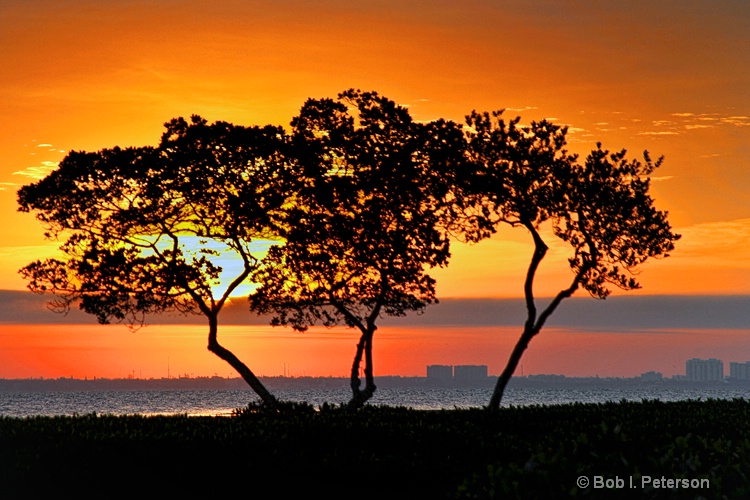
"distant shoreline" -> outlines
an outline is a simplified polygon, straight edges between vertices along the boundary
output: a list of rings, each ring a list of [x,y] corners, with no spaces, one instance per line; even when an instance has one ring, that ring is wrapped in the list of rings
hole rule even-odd
[[[166,390],[251,390],[242,378],[211,377],[186,377],[151,379],[126,378],[120,379],[94,378],[95,379],[57,378],[0,379],[0,393],[23,392],[125,391]],[[727,379],[717,382],[698,382],[665,378],[657,380],[647,380],[640,377],[625,378],[611,377],[569,377],[561,375],[531,375],[514,377],[509,387],[542,388],[567,387],[617,387],[637,385],[667,385],[675,387],[719,387],[730,385],[750,388],[750,380],[737,380]],[[376,378],[376,385],[381,389],[414,388],[490,388],[494,386],[497,377],[490,376],[485,379],[462,381],[432,379],[425,377],[380,376]],[[350,379],[343,377],[293,377],[276,376],[259,378],[271,391],[284,390],[348,388]]]

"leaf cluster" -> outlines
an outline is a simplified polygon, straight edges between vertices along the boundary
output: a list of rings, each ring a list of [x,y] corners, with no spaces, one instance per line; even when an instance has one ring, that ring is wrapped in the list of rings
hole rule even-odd
[[[96,152],[71,152],[49,176],[18,191],[20,211],[34,211],[50,238],[66,238],[61,248],[66,258],[33,262],[21,271],[33,291],[55,293],[57,309],[65,310],[75,301],[103,322],[113,320],[140,323],[144,314],[173,310],[189,313],[217,311],[234,288],[248,280],[260,285],[250,299],[253,310],[275,314],[275,324],[288,324],[301,331],[318,322],[328,326],[342,323],[372,331],[380,314],[400,316],[435,302],[435,282],[428,269],[448,263],[451,237],[475,242],[494,233],[500,223],[531,230],[539,247],[547,249],[537,230],[549,221],[556,236],[573,247],[570,262],[575,285],[602,299],[610,293],[609,284],[625,289],[638,288],[637,267],[651,257],[667,256],[677,238],[662,211],[657,210],[649,193],[649,175],[662,164],[645,153],[643,161],[628,159],[625,151],[611,153],[599,146],[582,161],[567,151],[567,129],[544,120],[523,127],[518,117],[506,121],[501,112],[469,114],[465,126],[441,119],[426,123],[413,121],[407,109],[374,92],[349,89],[334,99],[308,99],[292,122],[290,134],[279,127],[243,127],[224,122],[209,123],[197,116],[168,121],[158,147],[109,148]],[[233,252],[243,262],[242,270],[219,295],[222,252]],[[250,244],[260,238],[279,241],[262,260]]]
[[[34,212],[50,238],[67,238],[60,248],[67,258],[33,262],[20,271],[34,292],[53,292],[58,298],[52,305],[64,311],[77,300],[83,310],[95,315],[100,322],[124,321],[131,325],[143,323],[144,315],[174,309],[184,313],[208,311],[220,307],[228,292],[217,298],[214,293],[222,270],[217,258],[225,250],[239,255],[245,268],[228,287],[235,288],[259,263],[251,252],[250,241],[278,234],[279,213],[287,198],[284,184],[291,177],[283,156],[286,137],[277,127],[242,127],[223,122],[210,123],[195,115],[189,122],[181,118],[168,122],[158,147],[109,148],[96,152],[71,152],[48,177],[18,190],[19,211]]]
[[[366,329],[381,313],[400,316],[409,311],[418,311],[435,300],[435,280],[426,273],[426,269],[446,264],[449,256],[449,237],[441,228],[442,212],[447,203],[449,188],[434,166],[442,163],[441,155],[460,154],[460,150],[448,150],[447,141],[461,137],[459,128],[445,123],[425,125],[414,122],[406,109],[377,93],[348,90],[335,99],[308,100],[292,123],[292,162],[299,175],[300,187],[286,213],[287,229],[284,245],[272,249],[256,278],[262,285],[251,298],[252,308],[262,312],[276,312],[276,324],[289,324],[300,331],[317,322],[330,326],[341,323]]]
[[[627,290],[641,287],[635,277],[639,265],[651,257],[667,256],[680,236],[673,233],[665,212],[657,210],[649,193],[651,173],[661,165],[662,159],[653,162],[646,151],[643,160],[628,159],[625,150],[611,153],[599,145],[581,162],[578,156],[567,152],[567,129],[544,120],[521,127],[519,117],[506,121],[501,112],[481,113],[475,112],[467,116],[465,173],[462,177],[460,198],[467,223],[462,226],[463,237],[470,241],[477,241],[494,233],[499,223],[525,227],[532,233],[539,249],[547,249],[538,232],[542,223],[551,222],[555,235],[572,247],[573,256],[568,260],[575,276],[574,285],[584,287],[593,297],[604,298],[610,293],[609,284]]]

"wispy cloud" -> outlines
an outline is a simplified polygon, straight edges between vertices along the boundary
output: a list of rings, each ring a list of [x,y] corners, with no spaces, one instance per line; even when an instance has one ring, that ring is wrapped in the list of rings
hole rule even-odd
[[[744,116],[732,116],[720,119],[721,122],[727,124],[738,126],[750,126],[750,117]]]
[[[718,113],[705,113],[701,114],[686,112],[672,113],[672,116],[680,119],[680,125],[687,130],[697,130],[711,128],[715,128],[720,125],[738,126],[742,127],[746,126],[750,126],[750,117],[746,116],[732,116],[722,115]],[[661,124],[662,121],[656,122],[655,120],[654,125]]]
[[[518,112],[538,109],[538,107],[536,106],[525,106],[527,107],[519,108],[514,108],[512,107],[504,108],[509,111]]]
[[[48,147],[53,147],[53,145],[48,143],[43,143],[35,145],[37,146],[35,147],[39,148]]]
[[[690,260],[692,265],[714,268],[741,268],[750,269],[750,248],[747,244],[750,239],[750,218],[742,219],[704,223],[677,229],[678,233],[682,234],[682,238],[676,243],[676,248],[672,255],[675,260],[675,264],[686,259]]]
[[[642,131],[637,134],[637,135],[648,136],[670,136],[679,135],[679,133],[675,131]]]
[[[14,172],[13,171],[13,175],[19,175],[35,179],[41,179],[47,176],[51,172],[57,168],[60,162],[45,161],[40,165],[27,167],[26,169]]]
[[[0,191],[5,191],[16,186],[18,185],[14,183],[3,182],[0,182]]]

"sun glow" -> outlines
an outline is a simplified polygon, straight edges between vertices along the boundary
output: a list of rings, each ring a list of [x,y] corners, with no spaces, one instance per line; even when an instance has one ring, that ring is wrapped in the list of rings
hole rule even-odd
[[[211,291],[214,298],[223,297],[232,282],[244,272],[244,263],[240,254],[236,249],[234,242],[216,238],[208,239],[188,234],[178,235],[179,249],[187,262],[197,262],[205,256],[218,270],[218,277],[210,280]],[[278,241],[263,239],[256,239],[244,244],[244,251],[253,258],[253,263],[259,263],[265,256],[270,248],[281,243]],[[231,297],[246,297],[257,288],[257,284],[251,282],[248,278],[234,289],[230,294]],[[160,251],[171,249],[173,243],[170,239],[155,238],[157,239],[146,238]],[[153,255],[154,250],[144,249],[143,256]]]
[[[746,2],[693,2],[677,9],[678,2],[600,2],[593,8],[550,0],[535,2],[302,2],[179,2],[90,2],[64,2],[3,2],[0,12],[0,68],[0,107],[5,125],[0,136],[0,289],[25,290],[27,284],[17,271],[36,259],[61,258],[59,241],[44,240],[44,229],[29,213],[18,213],[17,189],[51,173],[68,151],[96,151],[117,146],[155,145],[169,119],[194,115],[246,126],[271,124],[287,127],[307,98],[329,98],[350,87],[376,91],[407,107],[414,120],[423,123],[442,118],[462,123],[469,112],[506,108],[504,118],[520,116],[523,123],[555,116],[554,123],[567,125],[570,151],[585,156],[599,142],[612,151],[627,148],[631,158],[645,149],[666,159],[651,187],[657,208],[668,211],[674,231],[683,235],[668,259],[645,262],[638,277],[644,288],[627,294],[715,295],[750,294],[750,112],[747,87],[750,75],[746,49],[750,40]],[[206,352],[206,329],[195,325],[145,328],[131,335],[124,326],[45,326],[0,324],[0,376],[125,376],[131,373],[164,377],[169,357],[175,374],[235,376],[224,363]],[[532,345],[523,361],[526,373],[638,374],[637,370],[678,371],[685,357],[722,357],[739,361],[750,359],[743,336],[734,332],[617,334],[545,331]],[[427,271],[436,280],[438,298],[523,297],[523,282],[534,247],[528,232],[505,227],[492,238],[471,246],[453,242],[449,266]],[[292,374],[347,375],[357,335],[348,331],[296,335],[286,330],[224,330],[225,307],[221,331],[241,358],[262,374],[280,375],[286,362]],[[475,336],[458,331],[394,332],[382,326],[375,337],[375,373],[422,374],[423,363],[487,362],[496,373],[519,330],[491,330]],[[181,247],[189,259],[200,258],[202,247],[221,270],[210,290],[219,297],[242,271],[242,260],[230,245],[179,234]],[[550,249],[539,269],[534,295],[548,297],[570,284],[569,249],[543,228]],[[38,307],[14,322],[61,321],[58,317]],[[249,244],[253,257],[261,258],[273,242],[257,240]],[[248,280],[231,293],[238,303],[256,288]]]

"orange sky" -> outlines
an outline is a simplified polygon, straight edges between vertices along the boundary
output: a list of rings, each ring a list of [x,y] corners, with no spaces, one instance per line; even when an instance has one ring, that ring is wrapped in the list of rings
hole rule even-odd
[[[72,328],[68,325],[40,326],[11,325],[0,331],[0,344],[5,352],[14,353],[0,367],[0,378],[26,378],[43,377],[160,378],[170,376],[238,376],[228,365],[205,349],[205,327],[201,325],[154,325],[131,334],[121,326],[80,325]],[[695,357],[714,357],[723,360],[728,375],[729,362],[750,360],[750,338],[748,330],[712,330],[670,329],[624,332],[576,331],[550,327],[534,340],[522,361],[524,375],[535,374],[563,373],[569,376],[603,376],[632,377],[648,371],[660,371],[666,376],[685,373],[685,360]],[[438,329],[422,327],[384,327],[378,331],[374,345],[374,364],[376,375],[426,376],[426,364],[486,364],[493,375],[499,374],[507,360],[500,353],[510,352],[518,334],[517,327],[442,327]],[[265,326],[224,326],[220,334],[226,346],[234,351],[259,375],[320,376],[348,377],[357,337],[344,328],[328,330],[319,326],[302,335]]]
[[[69,151],[157,143],[165,120],[191,114],[248,125],[270,123],[287,125],[307,97],[330,97],[349,87],[375,90],[408,107],[417,120],[442,117],[459,120],[470,111],[505,108],[527,120],[544,118],[570,125],[570,148],[584,154],[599,140],[609,149],[627,148],[636,155],[644,149],[667,157],[652,186],[658,207],[669,210],[672,224],[683,235],[670,259],[645,264],[641,278],[645,294],[750,294],[750,103],[750,3],[743,0],[590,2],[548,0],[533,2],[434,1],[430,2],[179,1],[5,0],[0,7],[0,108],[4,125],[0,140],[0,289],[24,289],[17,270],[30,261],[50,254],[56,246],[42,239],[42,229],[31,215],[16,213],[15,190],[45,174]],[[441,297],[519,297],[522,292],[522,279],[530,254],[530,239],[522,230],[508,231],[472,247],[455,245],[450,266],[435,272]],[[551,295],[570,280],[564,248],[553,246],[541,269],[537,294]]]
[[[645,149],[668,158],[653,187],[659,207],[669,210],[672,223],[684,236],[670,259],[644,266],[644,293],[750,293],[750,251],[746,244],[750,222],[750,5],[741,1],[697,2],[506,2],[367,2],[174,2],[6,1],[0,11],[0,102],[4,124],[0,142],[0,204],[5,235],[0,240],[0,289],[22,289],[25,285],[15,271],[24,264],[51,251],[32,216],[15,213],[15,189],[50,170],[70,149],[94,150],[115,145],[140,145],[157,143],[165,120],[192,114],[244,124],[287,124],[307,97],[331,96],[348,87],[372,88],[408,107],[417,119],[450,118],[458,120],[471,110],[505,108],[527,120],[547,117],[571,125],[570,147],[585,154],[597,140],[612,149],[627,147],[633,154]],[[529,253],[528,236],[519,230],[471,248],[455,246],[451,267],[437,272],[441,296],[516,296]],[[569,277],[563,253],[542,267],[551,276],[540,281],[538,292],[548,295]]]

